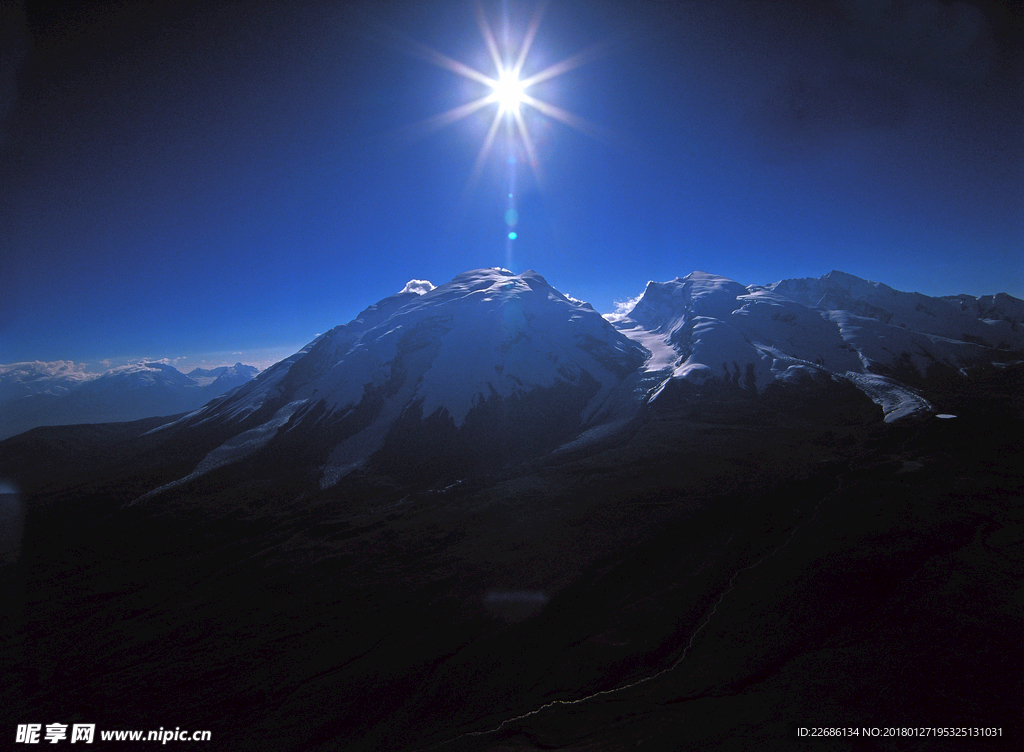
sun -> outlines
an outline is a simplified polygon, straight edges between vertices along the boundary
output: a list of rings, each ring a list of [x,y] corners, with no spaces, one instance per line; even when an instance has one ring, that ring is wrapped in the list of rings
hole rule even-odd
[[[609,51],[609,44],[597,45],[524,77],[522,73],[528,62],[529,52],[538,32],[545,3],[541,2],[521,36],[521,43],[514,46],[506,32],[500,46],[481,6],[477,4],[477,19],[495,71],[495,75],[489,75],[422,44],[409,40],[417,54],[432,63],[487,87],[483,96],[427,119],[417,126],[431,129],[448,125],[495,104],[494,115],[479,152],[469,182],[471,186],[478,179],[503,122],[507,124],[506,134],[517,144],[537,179],[543,182],[537,153],[525,113],[528,108],[592,136],[603,137],[601,128],[567,111],[528,93],[531,87],[559,76],[601,56]],[[508,28],[507,15],[504,26]]]
[[[493,86],[495,96],[501,113],[515,114],[524,100],[525,88],[522,81],[518,80],[518,76],[511,69],[499,73],[498,79]]]

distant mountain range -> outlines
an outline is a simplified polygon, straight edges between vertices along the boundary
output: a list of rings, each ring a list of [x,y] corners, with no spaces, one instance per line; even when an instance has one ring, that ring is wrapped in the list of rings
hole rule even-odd
[[[167,364],[152,362],[119,367],[95,376],[76,370],[69,364],[21,363],[0,367],[0,440],[38,426],[129,421],[161,415],[174,415],[195,410],[211,400],[251,380],[259,372],[255,367],[241,364],[210,369],[195,368],[186,375]]]

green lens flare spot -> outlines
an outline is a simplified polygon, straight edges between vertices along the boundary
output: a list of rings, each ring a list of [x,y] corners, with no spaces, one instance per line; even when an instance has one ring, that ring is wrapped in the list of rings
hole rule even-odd
[[[517,233],[515,232],[509,232],[508,237],[511,240],[515,240],[517,237]]]
[[[518,212],[514,209],[510,209],[505,212],[505,219],[506,223],[510,228],[516,225],[518,221]]]

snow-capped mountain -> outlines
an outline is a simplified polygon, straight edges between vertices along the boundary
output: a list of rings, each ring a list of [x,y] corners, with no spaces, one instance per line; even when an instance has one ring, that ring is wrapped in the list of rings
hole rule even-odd
[[[624,419],[621,396],[638,380],[647,354],[642,347],[615,330],[591,306],[566,298],[532,270],[519,275],[500,268],[465,272],[441,287],[412,286],[367,308],[355,320],[325,333],[293,356],[273,366],[243,388],[164,429],[217,437],[217,441],[189,478],[261,452],[319,466],[322,485],[329,486],[373,456],[399,456],[410,474],[421,468],[442,472],[480,463],[497,466],[554,446],[604,422]]]
[[[888,420],[936,412],[923,389],[935,368],[965,376],[971,366],[1024,359],[1024,333],[1015,299],[1004,296],[972,305],[967,298],[942,299],[900,292],[835,271],[819,280],[788,280],[764,286],[749,286],[701,271],[664,283],[651,282],[631,310],[613,325],[587,304],[564,296],[533,271],[516,274],[502,268],[469,271],[438,287],[419,281],[365,309],[354,321],[331,330],[228,396],[153,432],[155,436],[183,436],[202,453],[191,472],[170,485],[174,487],[240,461],[257,470],[283,463],[290,469],[304,468],[326,489],[357,468],[380,468],[403,477],[454,477],[477,468],[499,468],[562,447],[576,447],[628,424],[644,410],[665,409],[680,398],[701,400],[700,388],[716,383],[747,399],[784,393],[791,399],[809,390],[834,402],[863,402],[850,414],[863,416],[866,405]]]
[[[11,436],[37,426],[128,421],[154,416],[179,414],[197,409],[207,402],[251,380],[258,372],[251,366],[240,364],[218,368],[194,376],[184,374],[168,364],[152,362],[128,365],[112,369],[101,375],[85,373],[78,369],[45,367],[51,364],[16,364],[6,367],[0,377],[6,399],[0,400],[0,438]]]
[[[1024,348],[1024,302],[1008,296],[937,298],[899,291],[834,270],[820,279],[797,279],[746,287],[724,277],[698,272],[664,283],[651,282],[633,307],[615,326],[653,353],[645,368],[665,375],[653,396],[656,400],[663,390],[717,379],[758,393],[776,384],[816,381],[849,382],[881,406],[888,421],[932,410],[921,390],[937,372],[966,375],[969,368],[1021,359]]]
[[[1005,294],[975,298],[965,295],[936,298],[913,292],[900,292],[882,283],[867,281],[841,271],[833,271],[818,279],[809,278],[784,280],[765,287],[817,310],[846,311],[858,317],[874,319],[891,326],[957,341],[971,342],[995,349],[1021,350],[1024,346],[1024,302]]]
[[[35,361],[0,365],[0,404],[14,400],[41,395],[56,398],[100,375],[88,373],[71,361],[59,361],[50,363]]]
[[[232,366],[222,366],[210,369],[196,368],[190,371],[186,375],[202,387],[216,385],[215,390],[219,394],[241,385],[254,378],[260,372],[255,367],[239,363]]]

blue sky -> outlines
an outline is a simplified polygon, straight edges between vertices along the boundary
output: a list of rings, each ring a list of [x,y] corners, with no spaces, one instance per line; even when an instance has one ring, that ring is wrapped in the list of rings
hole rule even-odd
[[[946,3],[935,0],[836,0],[832,2],[559,2],[546,5],[522,75],[583,53],[588,61],[527,91],[592,125],[586,132],[523,105],[537,163],[506,141],[504,125],[475,178],[473,168],[496,110],[493,104],[440,129],[424,125],[431,117],[485,94],[487,88],[428,60],[424,47],[494,76],[473,3],[376,1],[214,4],[82,3],[73,15],[51,4],[3,5],[0,121],[0,362],[70,360],[92,363],[166,358],[180,365],[274,361],[416,278],[440,282],[482,265],[537,270],[554,286],[607,312],[647,284],[703,269],[748,284],[841,271],[927,294],[1024,294],[1024,93],[1019,24],[996,3]],[[494,34],[517,48],[537,8],[535,3],[483,3]],[[517,210],[516,240],[507,240],[509,205]]]

